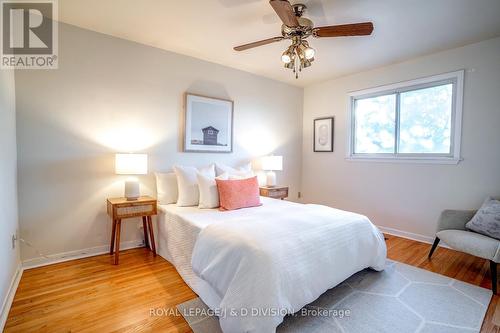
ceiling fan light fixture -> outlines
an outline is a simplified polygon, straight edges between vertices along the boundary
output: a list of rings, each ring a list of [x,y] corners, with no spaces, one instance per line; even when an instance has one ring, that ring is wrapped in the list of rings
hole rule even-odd
[[[284,54],[281,57],[281,62],[282,60],[284,64],[287,65],[292,62],[292,58],[286,53],[282,53]]]
[[[281,58],[283,63],[288,64],[292,62],[293,62],[295,56],[294,52],[294,48],[293,45],[292,45],[284,51]]]
[[[312,48],[312,47],[308,47],[304,50],[305,58],[308,60],[314,59],[315,53],[315,49]]]
[[[303,54],[305,59],[310,60],[314,58],[316,52],[314,48],[310,47],[307,41],[306,40],[302,40],[300,45],[299,46],[300,49]]]
[[[286,65],[291,63],[292,61],[292,57],[291,59],[290,55],[286,52],[282,54],[281,58],[282,62]]]

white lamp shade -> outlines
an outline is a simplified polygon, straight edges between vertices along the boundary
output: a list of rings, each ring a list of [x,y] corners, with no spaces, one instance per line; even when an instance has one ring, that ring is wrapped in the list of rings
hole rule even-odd
[[[148,163],[147,154],[115,154],[115,173],[121,175],[143,175],[147,174],[148,170]]]
[[[281,156],[277,156],[271,155],[273,156],[266,156],[262,158],[262,169],[268,171],[279,171],[283,170],[283,157]]]

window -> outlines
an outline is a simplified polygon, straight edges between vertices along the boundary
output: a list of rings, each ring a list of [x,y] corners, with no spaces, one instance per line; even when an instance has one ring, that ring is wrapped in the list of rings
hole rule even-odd
[[[402,161],[458,163],[460,156],[460,140],[463,79],[463,71],[459,71],[387,86],[350,93],[350,124],[349,159],[392,161],[396,160]]]

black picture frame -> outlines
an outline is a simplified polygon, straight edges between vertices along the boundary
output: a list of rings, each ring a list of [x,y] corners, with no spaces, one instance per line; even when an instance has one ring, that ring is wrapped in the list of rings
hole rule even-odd
[[[334,128],[335,120],[333,116],[329,117],[314,118],[313,122],[313,152],[334,152]],[[318,123],[324,123],[324,125],[330,126],[330,129],[322,130],[317,131]],[[326,147],[320,147],[321,143],[325,138],[328,141],[322,145]],[[319,137],[321,134],[321,138]]]

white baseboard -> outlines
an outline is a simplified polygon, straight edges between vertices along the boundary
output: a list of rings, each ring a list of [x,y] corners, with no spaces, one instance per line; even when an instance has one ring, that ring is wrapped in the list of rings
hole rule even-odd
[[[24,260],[22,265],[23,269],[27,269],[34,268],[67,261],[77,259],[83,258],[109,253],[109,245],[102,245],[102,246],[66,252],[52,255],[48,255],[47,258],[43,257]],[[144,242],[142,239],[132,241],[120,242],[120,250],[130,249],[144,246]]]
[[[1,310],[0,315],[0,331],[3,332],[7,319],[9,312],[13,302],[14,298],[16,292],[23,272],[23,268],[20,262],[13,277],[8,291],[6,296],[3,301]]]
[[[377,226],[381,232],[382,231],[384,233],[395,236],[404,238],[421,242],[429,244],[433,244],[435,238],[419,234],[413,233],[392,228],[388,227],[381,226]],[[447,245],[442,242],[438,245],[441,247],[449,248]]]
[[[422,235],[405,231],[400,230],[388,227],[380,226],[376,226],[384,233],[385,233],[396,236],[409,239],[432,244],[435,238],[431,237]]]

